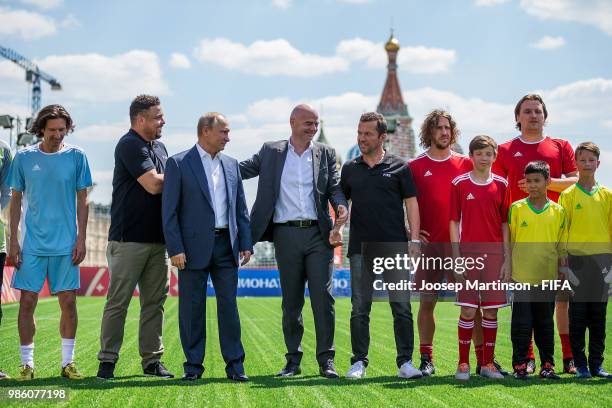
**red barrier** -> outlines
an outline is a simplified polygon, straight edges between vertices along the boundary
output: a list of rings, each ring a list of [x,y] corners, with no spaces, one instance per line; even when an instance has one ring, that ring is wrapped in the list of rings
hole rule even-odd
[[[106,296],[107,294],[110,281],[110,275],[107,267],[80,267],[80,273],[81,287],[77,292],[78,295],[85,296]],[[170,276],[170,285],[169,296],[177,296],[178,292],[178,280],[174,270],[173,270]],[[139,293],[138,286],[133,295],[138,297]]]
[[[1,303],[3,304],[8,303],[15,302],[19,301],[20,297],[20,291],[12,288],[11,285],[12,279],[15,272],[14,267],[10,266],[4,266],[4,277],[2,286]],[[39,294],[39,297],[47,297],[51,296],[49,290],[48,283],[45,279],[45,282],[43,288]]]

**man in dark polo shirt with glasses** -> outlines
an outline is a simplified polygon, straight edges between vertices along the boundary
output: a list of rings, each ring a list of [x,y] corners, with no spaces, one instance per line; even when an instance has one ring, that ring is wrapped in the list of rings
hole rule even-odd
[[[139,327],[139,350],[145,375],[167,378],[175,377],[159,362],[163,353],[162,333],[164,306],[169,287],[167,258],[161,218],[161,194],[163,186],[165,164],[168,156],[166,148],[159,140],[165,122],[158,97],[140,94],[132,102],[130,108],[131,129],[119,141],[116,147],[111,210],[111,222],[107,252],[108,265],[111,278],[101,326],[98,378],[113,379],[115,366],[123,340],[126,315],[134,290],[138,284],[141,309]]]
[[[362,243],[391,243],[406,242],[412,256],[418,256],[420,222],[415,186],[410,169],[404,160],[384,150],[383,146],[386,138],[387,124],[383,116],[375,112],[367,112],[360,117],[357,140],[362,155],[344,164],[341,173],[341,187],[346,199],[351,202],[350,221],[350,233],[348,255],[350,259],[352,302],[350,329],[353,355],[351,359],[351,367],[345,377],[352,379],[360,379],[365,377],[368,363],[368,352],[370,340],[369,319],[373,297],[374,272],[363,265]],[[421,378],[423,373],[412,365],[414,334],[412,314],[409,299],[404,300],[403,295],[400,300],[389,295],[390,304],[393,316],[395,340],[397,352],[396,362],[399,369],[398,376],[402,378]],[[405,226],[405,208],[410,229],[410,238]]]

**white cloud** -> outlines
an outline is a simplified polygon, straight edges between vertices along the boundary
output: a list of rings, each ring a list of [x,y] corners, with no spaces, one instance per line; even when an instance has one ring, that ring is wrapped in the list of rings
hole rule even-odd
[[[604,127],[612,129],[612,120],[605,120],[603,121],[602,122],[602,126],[604,126]]]
[[[29,107],[28,107],[23,104],[8,102],[0,102],[0,115],[9,115],[14,117],[25,118],[30,115],[31,112]],[[26,128],[24,123],[22,126],[22,131]],[[13,125],[15,126],[18,124],[14,123]]]
[[[172,53],[171,56],[169,63],[171,67],[179,69],[187,69],[191,68],[191,63],[187,56],[181,53]]]
[[[451,49],[432,48],[421,46],[410,46],[406,47],[401,47],[398,56],[399,69],[405,71],[415,73],[427,73],[427,74],[448,72],[457,59],[456,51]],[[339,43],[336,49],[337,55],[352,61],[365,61],[367,67],[377,69],[384,68],[387,63],[387,56],[382,43],[375,43],[371,41],[359,38],[356,38],[348,40],[344,40]]]
[[[364,61],[368,68],[383,69],[387,63],[387,56],[383,44],[359,38],[341,41],[336,47],[335,56],[324,56],[305,53],[295,48],[285,39],[266,41],[262,40],[246,45],[223,38],[203,39],[194,51],[195,58],[201,62],[209,63],[250,74],[265,76],[281,75],[299,77],[310,77],[339,72],[347,71],[352,63]],[[401,70],[413,73],[430,74],[448,72],[457,59],[456,50],[420,46],[402,47],[399,53],[398,62]]]
[[[563,126],[575,124],[585,124],[593,121],[600,122],[610,117],[610,106],[612,106],[612,79],[594,78],[596,79],[583,80],[563,85],[550,90],[540,91],[547,105],[547,108],[550,113],[549,124],[558,127],[561,132]]]
[[[549,36],[544,36],[534,43],[529,44],[533,48],[544,50],[552,50],[557,49],[565,45],[565,39],[560,36],[555,37]]]
[[[293,47],[286,39],[279,39],[268,41],[259,40],[247,46],[240,43],[233,42],[225,38],[218,38],[214,39],[203,39],[194,51],[194,56],[201,62],[216,64],[229,69],[238,70],[246,73],[267,76],[282,75],[300,77],[308,77],[331,73],[347,71],[349,67],[349,62],[342,58],[336,56],[328,57],[304,53]]]
[[[272,0],[272,5],[277,8],[285,10],[289,8],[292,4],[292,0]]]
[[[32,5],[44,10],[47,10],[55,8],[60,6],[63,2],[63,0],[20,0],[21,3],[28,5]]]
[[[64,19],[60,24],[62,28],[67,28],[69,29],[74,28],[78,28],[82,27],[81,23],[80,22],[74,14],[70,13]]]
[[[13,62],[8,60],[0,60],[0,78],[13,79],[18,79],[25,80],[25,71],[19,66]]]
[[[163,78],[158,56],[154,52],[139,50],[133,50],[128,52],[112,56],[107,56],[99,54],[82,54],[55,56],[49,56],[37,62],[41,68],[57,78],[62,84],[62,97],[74,100],[93,102],[121,101],[128,100],[141,93],[148,93],[160,95],[169,93],[168,86]]]
[[[577,22],[595,26],[609,35],[612,35],[612,2],[608,0],[521,0],[520,6],[529,14],[542,19],[548,19]]]
[[[90,202],[94,202],[106,204],[110,203],[112,194],[112,184],[113,170],[106,170],[100,171],[92,170],[92,177],[93,181],[96,185],[92,192],[90,193],[88,198]],[[91,162],[90,165],[91,168]]]
[[[24,10],[15,10],[5,7],[0,7],[0,36],[8,36],[19,37],[25,40],[32,40],[55,34],[57,30],[55,21],[53,19],[41,14]]]
[[[121,136],[125,134],[130,127],[129,121],[124,123],[100,124],[95,124],[83,127],[79,127],[79,123],[76,123],[76,127],[73,134],[74,140],[79,142],[94,143],[100,142],[101,143],[108,143],[115,144]]]
[[[477,6],[494,6],[502,4],[508,2],[508,0],[475,0],[474,4]]]

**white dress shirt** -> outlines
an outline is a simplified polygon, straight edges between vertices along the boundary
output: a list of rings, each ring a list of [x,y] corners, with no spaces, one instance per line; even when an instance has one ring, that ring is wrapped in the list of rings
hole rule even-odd
[[[300,157],[296,152],[293,146],[289,140],[287,154],[281,177],[280,190],[278,198],[275,204],[275,211],[273,219],[274,223],[281,223],[292,220],[318,220],[315,204],[314,191],[313,150],[312,152],[312,142]]]
[[[228,224],[227,193],[223,168],[219,159],[219,152],[213,159],[210,154],[203,149],[200,145],[196,143],[197,148],[205,171],[209,192],[214,205],[215,221],[215,228],[226,228]]]

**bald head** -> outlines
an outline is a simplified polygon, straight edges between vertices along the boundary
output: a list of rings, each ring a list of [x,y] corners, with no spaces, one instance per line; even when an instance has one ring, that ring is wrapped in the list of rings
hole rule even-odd
[[[311,106],[307,104],[300,104],[296,106],[295,106],[292,111],[290,117],[291,118],[293,118],[305,115],[313,115],[318,118],[318,114],[316,110]]]
[[[292,131],[291,139],[294,146],[297,144],[303,146],[307,146],[312,140],[317,132],[319,123],[317,111],[309,105],[305,104],[300,104],[295,106],[291,113],[290,119],[290,123]]]

